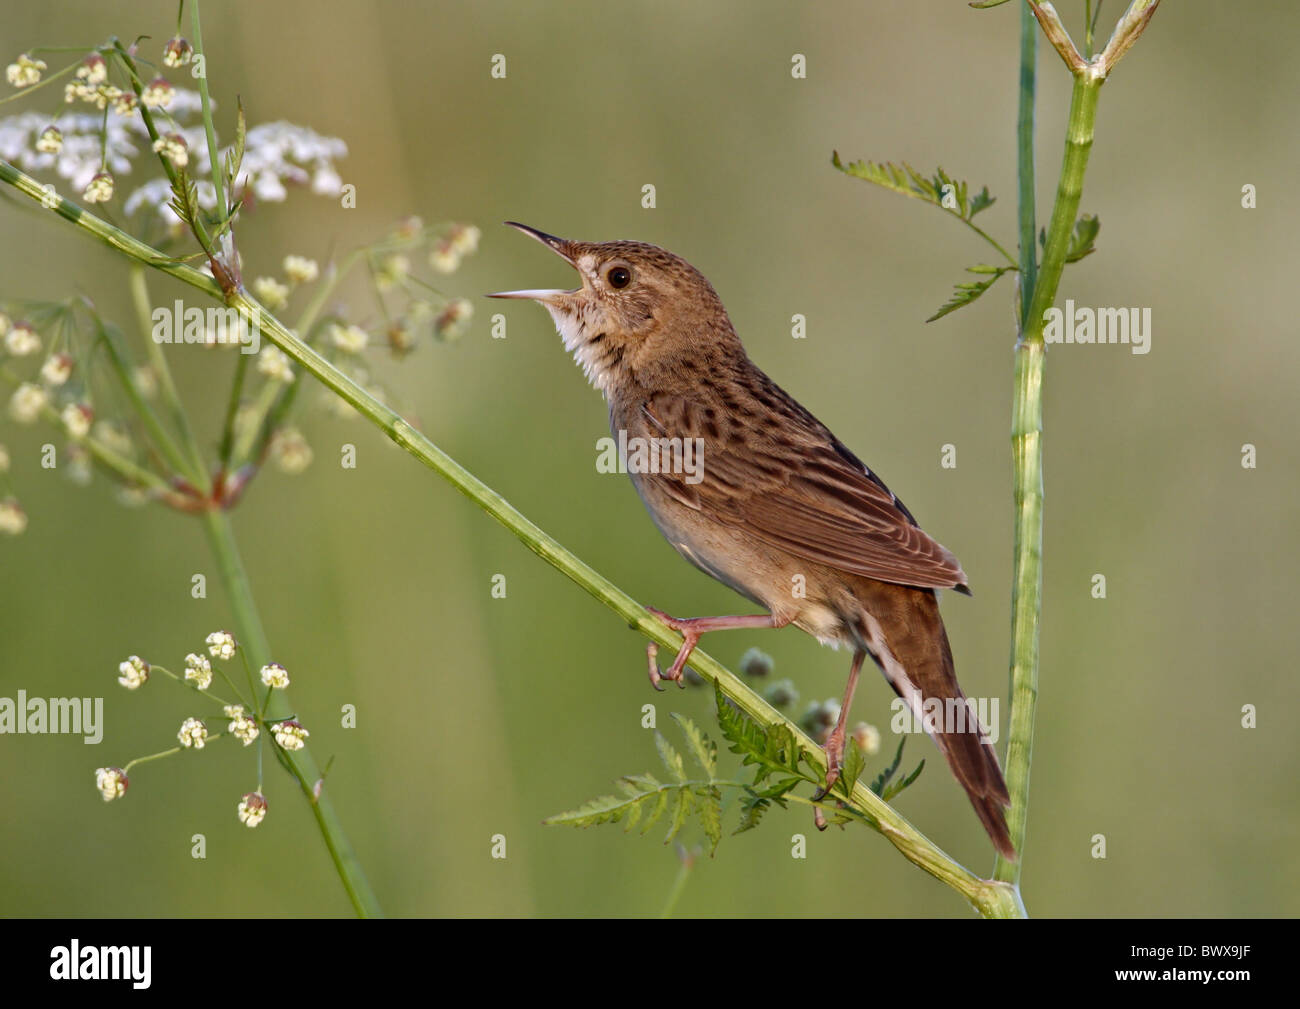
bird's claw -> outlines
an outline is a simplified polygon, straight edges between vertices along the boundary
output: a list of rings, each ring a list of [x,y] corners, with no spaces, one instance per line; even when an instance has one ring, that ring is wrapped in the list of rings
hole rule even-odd
[[[666,674],[660,671],[657,661],[657,645],[651,641],[647,646],[648,677],[653,688],[661,693],[665,688],[660,685],[665,679],[677,682],[680,688],[685,689],[684,671],[675,667]]]

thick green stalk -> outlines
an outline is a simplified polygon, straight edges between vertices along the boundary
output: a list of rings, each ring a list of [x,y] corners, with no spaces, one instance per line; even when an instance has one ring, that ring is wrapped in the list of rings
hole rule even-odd
[[[1012,423],[1015,517],[1012,604],[1011,707],[1006,776],[1012,802],[1007,821],[1011,837],[1020,858],[1016,862],[998,857],[993,878],[1018,887],[1023,861],[1037,688],[1042,597],[1043,472],[1042,419],[1042,391],[1046,349],[1043,338],[1044,313],[1055,299],[1073,226],[1077,216],[1087,162],[1093,139],[1096,109],[1102,77],[1085,69],[1075,74],[1063,162],[1039,275],[1026,311],[1015,353],[1015,381]]]
[[[279,751],[286,765],[299,784],[309,804],[343,885],[357,914],[362,917],[382,917],[383,913],[325,789],[315,790],[322,777],[308,748],[293,752]],[[258,668],[272,661],[272,653],[253,596],[250,582],[239,554],[229,514],[218,510],[204,511],[204,525],[211,548],[217,561],[222,581],[233,610],[237,637],[241,648],[245,649],[250,666]]]

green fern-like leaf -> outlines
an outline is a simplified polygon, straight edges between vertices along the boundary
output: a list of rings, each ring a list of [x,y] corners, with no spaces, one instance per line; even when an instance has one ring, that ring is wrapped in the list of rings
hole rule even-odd
[[[1070,236],[1064,263],[1074,263],[1096,251],[1095,243],[1100,227],[1099,218],[1095,215],[1084,214],[1076,221]],[[1040,230],[1039,245],[1045,249],[1046,241],[1046,231],[1044,227]]]
[[[704,833],[710,844],[710,856],[715,853],[722,836],[722,794],[717,787],[710,787],[697,790],[696,812]]]
[[[785,800],[786,794],[805,780],[799,777],[793,777],[784,779],[762,790],[751,788],[746,790],[741,802],[742,817],[739,824],[733,834],[739,834],[757,827],[763,815],[774,803],[785,808],[787,804]]]
[[[681,783],[687,780],[683,759],[679,752],[672,746],[662,734],[656,731],[655,736],[656,746],[662,761],[671,776],[676,782]]]
[[[893,779],[901,764],[904,747],[907,737],[903,736],[900,740],[898,748],[890,765],[881,771],[869,786],[872,791],[886,801],[899,794],[917,780],[925,764],[924,759],[911,774],[896,782]]]
[[[953,179],[940,166],[932,178],[926,178],[908,163],[874,162],[864,160],[844,163],[835,151],[832,158],[833,166],[844,173],[909,197],[919,199],[955,215],[969,222],[975,215],[993,205],[995,198],[990,195],[986,186],[971,197],[967,182]],[[955,206],[945,206],[945,195],[950,195]]]
[[[678,723],[687,739],[694,758],[710,781],[716,780],[716,745],[688,717],[672,712],[672,718]]]
[[[815,782],[819,780],[800,767],[802,753],[790,729],[785,724],[777,724],[767,727],[760,726],[728,701],[720,688],[714,686],[720,729],[730,744],[729,750],[742,756],[742,765],[757,767],[754,784],[760,784],[775,773],[782,773]]]
[[[926,764],[924,758],[913,772],[900,781],[894,783],[887,786],[881,794],[881,798],[887,802],[904,790],[917,780]]]
[[[1012,267],[995,267],[982,264],[974,267],[968,267],[966,271],[979,275],[984,275],[986,279],[975,281],[959,282],[950,298],[935,314],[928,318],[925,322],[932,322],[946,315],[970,304],[977,299],[995,283],[1003,274],[1014,271]]]
[[[866,757],[856,740],[850,737],[844,757],[840,776],[836,783],[836,789],[843,793],[845,797],[851,799],[854,786],[865,768],[866,762]]]
[[[688,778],[682,754],[660,733],[654,733],[657,751],[672,780],[665,784],[650,773],[627,775],[615,782],[621,795],[602,795],[573,810],[547,818],[544,824],[583,827],[622,822],[626,832],[639,827],[643,836],[667,816],[668,825],[664,843],[672,843],[694,815],[709,843],[711,855],[715,852],[722,835],[722,793],[716,774],[716,745],[687,717],[674,714],[674,718],[683,731],[695,760],[700,763],[706,777],[702,780]],[[725,782],[732,787],[745,787],[735,782]]]

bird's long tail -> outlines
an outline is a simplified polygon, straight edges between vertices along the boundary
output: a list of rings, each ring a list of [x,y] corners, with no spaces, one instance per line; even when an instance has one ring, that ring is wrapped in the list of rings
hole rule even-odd
[[[907,702],[915,717],[921,720],[969,797],[976,812],[998,851],[1008,858],[1016,858],[1003,810],[1011,801],[993,745],[984,734],[973,704],[969,703],[957,681],[951,652],[934,591],[869,581],[865,595],[861,629],[865,645],[895,691]],[[925,718],[928,709],[934,717]]]

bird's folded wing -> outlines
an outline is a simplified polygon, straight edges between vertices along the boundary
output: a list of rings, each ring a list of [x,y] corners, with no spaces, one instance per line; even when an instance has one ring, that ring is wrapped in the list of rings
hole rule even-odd
[[[683,397],[659,394],[648,399],[641,409],[642,435],[651,438],[701,438],[703,447],[701,464],[694,474],[667,472],[643,475],[683,504],[798,557],[885,582],[928,588],[966,588],[966,577],[954,555],[920,529],[894,495],[822,425],[800,408],[801,421],[772,430],[739,425]]]

